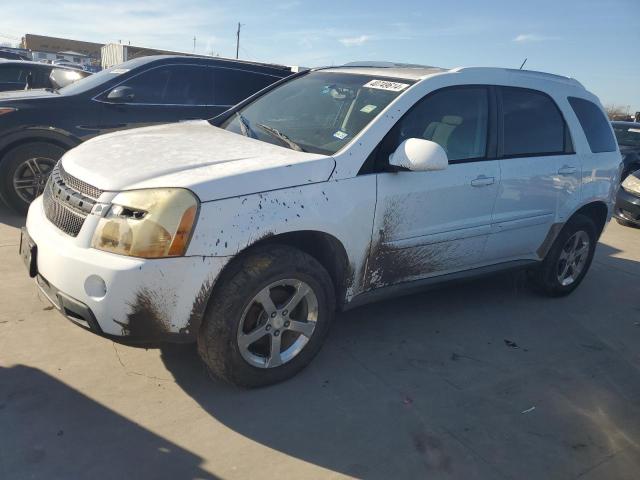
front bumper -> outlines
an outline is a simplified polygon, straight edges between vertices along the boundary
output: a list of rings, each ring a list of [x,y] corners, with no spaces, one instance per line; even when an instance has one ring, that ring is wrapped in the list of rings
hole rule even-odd
[[[614,216],[619,219],[632,224],[640,226],[640,196],[635,195],[628,192],[622,188],[619,188],[617,196],[614,211]]]
[[[33,202],[29,210],[26,227],[29,235],[37,247],[37,284],[50,301],[69,319],[99,334],[145,341],[166,340],[187,341],[195,338],[214,282],[229,257],[180,257],[148,260],[123,256],[97,250],[89,247],[95,223],[89,217],[77,238],[70,237],[55,227],[45,218],[41,197]]]

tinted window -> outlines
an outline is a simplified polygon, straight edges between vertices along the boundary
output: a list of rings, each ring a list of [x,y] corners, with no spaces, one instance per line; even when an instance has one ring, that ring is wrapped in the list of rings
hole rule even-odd
[[[0,82],[20,83],[25,84],[28,72],[23,68],[10,66],[5,68],[0,67]]]
[[[261,74],[239,70],[231,69],[215,69],[214,91],[216,105],[234,105],[245,99],[254,93],[279,80],[280,78]]]
[[[488,119],[488,93],[486,89],[481,87],[466,87],[445,89],[429,95],[414,106],[398,123],[384,140],[381,154],[387,158],[404,140],[411,138],[421,138],[438,143],[446,151],[450,161],[486,157]]]
[[[556,153],[563,153],[565,149],[565,122],[558,108],[551,98],[540,92],[521,88],[501,87],[503,116],[503,156],[512,156],[540,155]]]
[[[133,103],[193,105],[213,105],[213,86],[210,68],[197,66],[166,66],[152,69],[138,75],[123,83],[122,85],[131,87],[134,91],[135,98]]]
[[[584,99],[569,96],[568,100],[578,119],[584,132],[592,152],[595,153],[616,151],[616,143],[611,133],[611,129],[609,123],[601,109],[593,103]]]

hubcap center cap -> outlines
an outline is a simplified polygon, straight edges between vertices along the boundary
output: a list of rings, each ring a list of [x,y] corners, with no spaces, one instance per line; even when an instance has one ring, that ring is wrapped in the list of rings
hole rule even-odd
[[[284,319],[282,316],[278,315],[277,317],[273,319],[271,323],[275,329],[281,329],[284,325],[285,320]]]

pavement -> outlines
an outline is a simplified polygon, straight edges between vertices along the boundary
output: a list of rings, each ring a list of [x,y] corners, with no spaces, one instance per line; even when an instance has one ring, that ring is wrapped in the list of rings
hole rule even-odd
[[[53,310],[38,292],[17,255],[19,227],[25,220],[0,210],[0,479],[152,478],[157,479],[269,478],[282,479],[364,478],[487,479],[638,479],[640,468],[640,231],[611,223],[603,234],[592,268],[582,285],[569,297],[553,300],[529,291],[523,273],[507,273],[362,307],[339,315],[324,349],[305,371],[285,383],[257,390],[239,390],[209,379],[192,345],[144,349],[117,344],[77,327]]]

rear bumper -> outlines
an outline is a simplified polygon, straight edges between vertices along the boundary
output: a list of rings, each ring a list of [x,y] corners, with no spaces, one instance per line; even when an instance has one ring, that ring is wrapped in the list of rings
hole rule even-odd
[[[66,235],[47,220],[42,207],[42,199],[38,198],[31,205],[27,219],[27,232],[37,247],[37,284],[54,306],[73,322],[101,335],[117,337],[138,341],[155,341],[159,340],[188,341],[195,338],[214,282],[227,261],[227,257],[180,257],[148,260],[117,255],[90,248],[90,239],[93,229],[88,218],[77,239]]]
[[[619,219],[640,226],[640,196],[636,196],[626,191],[621,187],[618,192],[614,212],[614,216]]]

